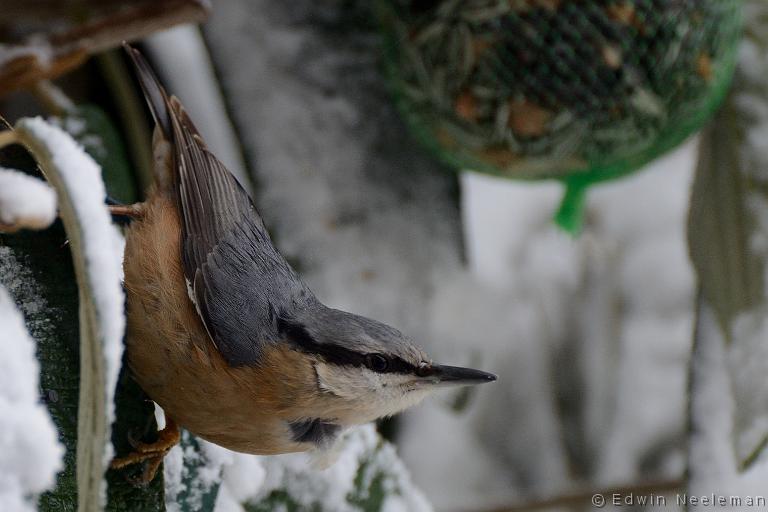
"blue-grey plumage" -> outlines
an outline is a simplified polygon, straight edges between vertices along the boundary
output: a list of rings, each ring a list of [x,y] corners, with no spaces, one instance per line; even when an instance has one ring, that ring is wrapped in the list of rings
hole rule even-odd
[[[470,369],[436,365],[411,340],[396,329],[374,320],[324,306],[275,248],[247,192],[208,149],[177,98],[168,96],[139,52],[127,46],[156,124],[154,140],[156,181],[140,211],[127,232],[125,265],[128,312],[127,356],[134,374],[145,391],[180,425],[213,442],[238,451],[267,454],[329,447],[344,428],[394,414],[414,404],[439,386],[483,383],[496,379],[492,374]]]
[[[233,176],[206,147],[201,137],[184,110],[179,108],[180,115],[171,115],[170,100],[144,59],[135,49],[129,48],[129,53],[136,64],[141,84],[157,125],[171,144],[176,172],[172,174],[172,182],[177,194],[178,207],[182,215],[182,258],[185,277],[191,289],[191,296],[214,342],[228,363],[234,366],[257,364],[263,343],[279,341],[272,312],[279,311],[289,314],[292,310],[309,307],[317,302],[311,292],[275,248],[260,217],[246,192]]]

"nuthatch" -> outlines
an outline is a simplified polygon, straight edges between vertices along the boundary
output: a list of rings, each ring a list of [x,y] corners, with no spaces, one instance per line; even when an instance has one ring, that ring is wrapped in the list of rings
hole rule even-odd
[[[276,454],[328,448],[345,428],[395,414],[416,403],[437,388],[491,382],[497,377],[479,370],[435,364],[400,331],[374,320],[327,307],[318,300],[274,246],[248,194],[206,146],[177,97],[168,96],[139,52],[127,46],[156,125],[153,138],[155,181],[143,204],[111,207],[114,214],[132,217],[127,233],[124,263],[128,326],[126,347],[129,366],[142,389],[164,409],[168,422],[155,444],[137,444],[137,452],[112,462],[113,468],[147,460],[145,480],[151,479],[165,453],[178,441],[178,424],[202,438],[232,450],[255,454]]]

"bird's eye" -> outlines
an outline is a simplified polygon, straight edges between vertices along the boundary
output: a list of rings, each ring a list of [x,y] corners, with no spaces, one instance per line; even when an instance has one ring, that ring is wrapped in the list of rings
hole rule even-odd
[[[377,372],[382,372],[386,371],[389,365],[387,358],[379,354],[371,354],[366,357],[366,366],[371,370]]]

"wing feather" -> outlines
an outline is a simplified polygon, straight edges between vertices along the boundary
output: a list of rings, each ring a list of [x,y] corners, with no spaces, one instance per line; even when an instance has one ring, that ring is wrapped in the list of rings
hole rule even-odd
[[[178,100],[172,97],[170,103],[177,161],[179,201],[183,217],[183,238],[182,257],[185,276],[191,283],[199,313],[215,344],[229,364],[235,366],[257,364],[264,344],[278,339],[272,311],[283,309],[298,298],[305,300],[311,295],[293,270],[275,248],[249,196],[236,179],[207,148]]]
[[[280,340],[274,313],[316,300],[282,256],[276,250],[250,197],[237,180],[207,148],[199,132],[176,97],[168,96],[138,51],[126,47],[137,68],[137,72],[154,117],[173,147],[173,187],[182,222],[182,265],[192,300],[214,344],[227,362],[233,366],[258,364],[264,344]]]

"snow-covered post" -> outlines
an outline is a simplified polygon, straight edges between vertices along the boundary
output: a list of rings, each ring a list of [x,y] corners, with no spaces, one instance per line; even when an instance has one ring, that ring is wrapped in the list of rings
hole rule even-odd
[[[124,297],[121,286],[121,240],[104,205],[105,191],[100,168],[67,133],[39,118],[20,120],[16,125],[15,139],[24,145],[36,159],[59,198],[59,210],[71,247],[79,291],[80,313],[80,395],[78,409],[77,473],[78,509],[82,511],[101,510],[106,498],[104,474],[113,453],[109,435],[114,415],[113,399],[122,356],[122,340],[125,322],[123,312]]]

